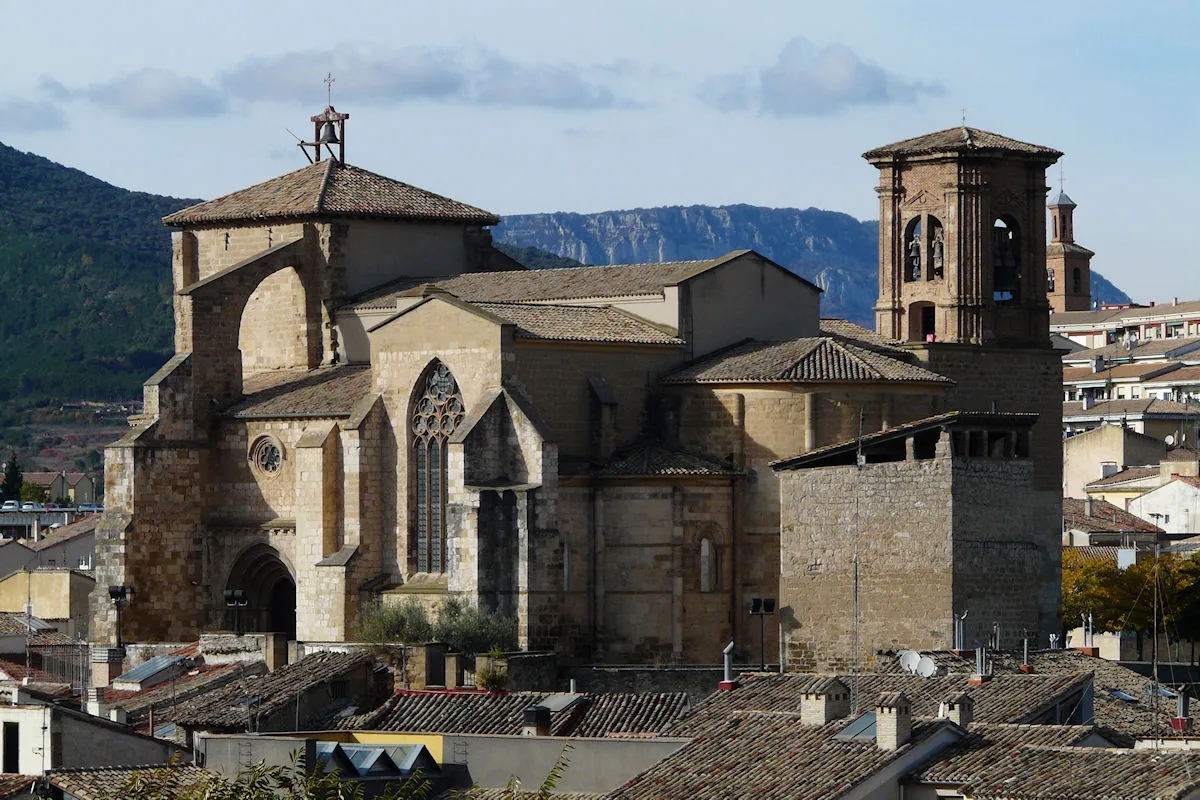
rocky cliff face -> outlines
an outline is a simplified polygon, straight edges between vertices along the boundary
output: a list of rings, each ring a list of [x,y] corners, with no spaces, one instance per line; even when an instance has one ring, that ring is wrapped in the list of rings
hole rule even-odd
[[[590,264],[634,263],[712,258],[736,249],[753,249],[824,288],[822,314],[828,316],[842,316],[873,328],[872,307],[877,297],[878,224],[874,221],[859,221],[845,214],[817,209],[774,208],[736,205],[728,206],[681,206],[601,212],[593,214],[553,213],[508,216],[495,230],[494,239],[522,247],[534,247]],[[1115,302],[1126,295],[1093,272],[1098,300]]]

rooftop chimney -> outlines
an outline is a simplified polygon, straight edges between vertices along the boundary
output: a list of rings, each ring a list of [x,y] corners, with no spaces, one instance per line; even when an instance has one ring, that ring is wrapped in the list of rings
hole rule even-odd
[[[881,750],[895,751],[909,742],[911,735],[911,706],[907,697],[901,692],[881,694],[876,707],[876,743]]]
[[[522,732],[523,736],[551,736],[551,712],[549,708],[539,705],[525,708]]]
[[[1095,397],[1090,394],[1084,394],[1081,399],[1082,403],[1082,410],[1091,410],[1095,405]]]
[[[1093,516],[1093,499],[1090,495],[1084,498],[1085,506],[1085,515],[1089,517]]]
[[[1191,721],[1189,713],[1190,700],[1189,696],[1184,688],[1181,687],[1176,690],[1177,710],[1176,716],[1170,720],[1170,725],[1176,732],[1183,733],[1189,732],[1191,727]]]
[[[948,719],[963,729],[968,728],[973,719],[973,700],[965,693],[961,692],[946,698],[940,705],[939,717]]]
[[[737,687],[737,683],[733,678],[733,660],[734,642],[732,639],[723,650],[724,666],[723,680],[719,684],[718,689],[722,691],[730,691]]]
[[[805,726],[822,726],[836,719],[849,715],[850,711],[850,690],[837,678],[828,678],[802,694],[801,711],[801,724]]]

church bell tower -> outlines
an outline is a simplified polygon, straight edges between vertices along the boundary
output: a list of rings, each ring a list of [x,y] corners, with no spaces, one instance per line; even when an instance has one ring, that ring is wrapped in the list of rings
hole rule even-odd
[[[945,342],[980,345],[1045,346],[1048,341],[1047,273],[1045,267],[1045,169],[1062,157],[1059,151],[962,126],[882,146],[863,154],[880,172],[880,290],[875,312],[878,333],[903,342]]]
[[[1052,312],[1089,310],[1091,306],[1090,260],[1094,253],[1076,243],[1074,239],[1073,213],[1077,205],[1061,190],[1053,196],[1048,205],[1051,221],[1051,242],[1047,248],[1047,292]]]

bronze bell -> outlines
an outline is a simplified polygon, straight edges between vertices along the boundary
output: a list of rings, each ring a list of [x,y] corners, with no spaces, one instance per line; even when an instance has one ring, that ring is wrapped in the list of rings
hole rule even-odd
[[[326,121],[323,126],[321,135],[318,141],[319,144],[338,144],[340,141],[337,135],[334,124],[330,121]]]

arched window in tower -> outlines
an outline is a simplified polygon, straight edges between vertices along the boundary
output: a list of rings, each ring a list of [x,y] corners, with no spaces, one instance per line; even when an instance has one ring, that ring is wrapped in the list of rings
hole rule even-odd
[[[922,272],[922,233],[921,218],[914,218],[908,225],[905,233],[903,277],[904,282],[920,280]]]
[[[929,269],[929,279],[935,280],[944,278],[944,230],[942,224],[934,217],[930,216],[927,221],[928,225],[929,255],[928,259]]]
[[[1020,263],[1020,243],[1019,232],[1015,221],[1008,217],[1003,217],[996,220],[993,232],[993,299],[999,304],[1019,303],[1021,278]]]
[[[1082,280],[1081,269],[1078,267],[1074,267],[1072,271],[1072,290],[1074,294],[1078,294],[1082,292]]]
[[[464,405],[460,391],[450,370],[440,362],[434,362],[418,382],[413,393],[419,396],[414,405],[411,419],[412,435],[412,466],[416,545],[416,567],[418,572],[444,572],[446,567],[447,442],[461,423],[464,415]]]

